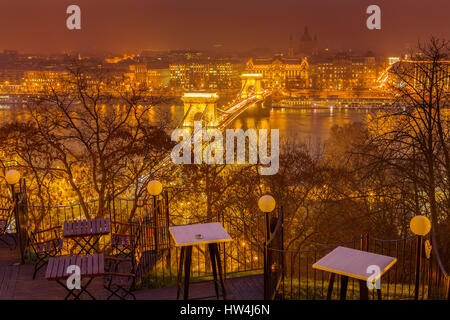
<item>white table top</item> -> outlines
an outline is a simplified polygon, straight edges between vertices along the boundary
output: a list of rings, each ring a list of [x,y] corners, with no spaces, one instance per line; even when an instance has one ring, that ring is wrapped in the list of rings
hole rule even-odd
[[[368,280],[369,276],[373,282],[380,277],[392,267],[397,262],[396,258],[359,250],[343,247],[337,247],[331,252],[312,265],[313,268],[347,276],[362,280]],[[381,272],[375,277],[372,276],[375,271],[367,272],[367,268],[372,265],[378,266]]]
[[[217,222],[213,223],[209,223],[188,225],[178,226],[169,227],[169,229],[176,246],[188,246],[202,244],[225,242],[232,241],[231,237],[222,226],[220,223]],[[198,239],[195,237],[198,233],[202,235],[202,239]]]

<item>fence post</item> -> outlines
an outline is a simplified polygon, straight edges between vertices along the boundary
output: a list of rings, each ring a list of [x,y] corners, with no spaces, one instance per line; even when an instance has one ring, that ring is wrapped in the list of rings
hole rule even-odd
[[[171,236],[169,231],[170,223],[169,211],[168,190],[164,191],[164,205],[166,220],[166,226],[167,228],[165,232],[168,238],[168,253],[166,259],[166,264],[167,268],[169,268],[171,274]]]
[[[415,294],[414,299],[418,301],[419,296],[420,278],[420,273],[422,254],[422,248],[423,236],[419,235],[417,237],[416,260],[416,264],[415,277]]]
[[[448,277],[447,280],[447,300],[449,300],[450,302],[450,277]]]
[[[282,299],[284,299],[284,287],[285,269],[285,256],[283,252],[284,250],[284,211],[282,206],[281,209],[281,233],[281,248],[282,252],[280,252],[280,254],[282,258],[281,260],[282,264],[282,288]]]
[[[133,221],[131,217],[128,217],[128,220],[130,228],[130,235],[131,253],[132,273],[137,274],[137,270],[135,248],[135,241],[133,236],[135,231],[133,228]],[[136,277],[133,277],[133,280],[131,288],[134,290],[136,286]]]
[[[369,233],[366,233],[366,251],[369,252]]]

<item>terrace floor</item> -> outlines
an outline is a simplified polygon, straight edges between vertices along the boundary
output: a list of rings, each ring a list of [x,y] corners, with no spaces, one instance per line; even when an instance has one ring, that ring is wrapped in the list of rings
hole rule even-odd
[[[36,280],[32,280],[33,271],[34,266],[28,264],[20,265],[20,258],[18,250],[10,250],[4,245],[0,243],[0,300],[60,300],[64,298],[67,292],[57,282],[44,279],[45,267],[41,269],[36,278]],[[231,300],[235,299],[240,300],[263,300],[263,275],[253,275],[236,278],[227,279],[225,282],[227,293],[227,299]],[[133,292],[138,300],[172,300],[176,299],[177,289],[175,285],[170,287],[151,289],[144,289]],[[190,299],[197,299],[214,296],[214,285],[212,281],[191,283],[190,288]],[[102,289],[102,278],[95,278],[89,286],[89,291],[98,299],[105,299],[107,296],[106,290]],[[82,299],[87,297],[82,296]]]

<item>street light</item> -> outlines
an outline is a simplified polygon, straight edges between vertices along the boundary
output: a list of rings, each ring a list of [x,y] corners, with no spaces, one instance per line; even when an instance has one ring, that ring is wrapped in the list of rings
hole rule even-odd
[[[275,199],[270,195],[263,195],[258,201],[258,206],[262,212],[269,213],[271,212],[275,209],[276,203]]]
[[[420,215],[413,217],[410,222],[410,227],[412,232],[417,235],[420,236],[425,236],[430,232],[431,228],[431,223],[430,221],[427,217]]]
[[[5,178],[8,184],[13,185],[19,182],[21,176],[19,171],[12,169],[11,169],[6,172]]]
[[[418,300],[419,295],[421,262],[423,249],[423,237],[429,233],[431,229],[431,224],[430,220],[426,217],[421,215],[417,215],[411,219],[410,224],[411,231],[417,236],[416,260],[415,281],[415,300]]]
[[[11,184],[12,196],[12,200],[14,203],[15,197],[15,192],[14,185],[18,183],[19,182],[21,177],[20,172],[14,169],[11,169],[7,171],[5,177],[6,181],[10,186]]]
[[[155,250],[157,253],[158,245],[158,235],[157,222],[158,224],[157,217],[157,199],[158,195],[162,192],[163,187],[161,183],[160,182],[156,180],[151,180],[147,185],[147,191],[152,197],[153,195],[153,213],[155,230],[154,235]]]
[[[270,238],[271,233],[270,226],[270,213],[274,210],[276,206],[276,202],[274,198],[270,195],[263,195],[258,201],[258,207],[259,207],[261,211],[265,213],[266,231],[266,236],[267,242]]]
[[[27,242],[26,235],[26,231],[22,230],[21,225],[20,217],[19,208],[15,202],[16,201],[15,186],[20,180],[21,176],[19,171],[11,169],[6,172],[5,178],[7,183],[11,186],[12,196],[12,202],[14,206],[15,221],[16,233],[16,238],[19,242],[21,255],[21,264],[25,263],[25,259],[24,255],[25,249],[25,245],[23,245]],[[26,223],[25,226],[26,228]]]
[[[265,213],[265,218],[266,230],[265,234],[266,236],[266,240],[264,244],[264,274],[269,274],[270,270],[268,264],[268,244],[270,240],[271,235],[270,220],[270,213],[274,210],[276,206],[276,202],[274,198],[270,195],[265,195],[260,197],[258,201],[258,206],[261,211]],[[264,288],[264,296],[266,296],[266,292],[268,292],[268,289],[265,283]]]
[[[147,191],[150,195],[154,196],[158,196],[162,191],[163,188],[161,183],[160,182],[156,180],[151,180],[147,185]]]

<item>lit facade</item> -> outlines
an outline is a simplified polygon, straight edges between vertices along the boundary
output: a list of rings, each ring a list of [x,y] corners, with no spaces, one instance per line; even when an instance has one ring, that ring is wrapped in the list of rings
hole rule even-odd
[[[383,66],[377,63],[374,57],[358,57],[338,56],[329,61],[317,62],[312,65],[312,83],[313,87],[318,89],[339,90],[365,89],[369,89],[377,86],[377,81],[379,74],[383,69]]]
[[[24,80],[23,87],[27,92],[31,93],[35,93],[43,90],[46,84],[56,84],[56,88],[62,80],[67,79],[68,75],[68,71],[50,70],[52,71],[44,70],[30,70],[24,72]]]
[[[169,68],[159,67],[148,67],[147,64],[137,64],[129,66],[130,72],[126,73],[125,76],[128,80],[136,84],[140,84],[147,85],[152,88],[159,88],[164,87],[169,85],[170,75]]]
[[[174,87],[188,90],[207,89],[229,89],[238,88],[240,84],[240,73],[241,67],[237,64],[229,62],[182,62],[169,65],[170,75],[170,85]]]
[[[307,58],[299,59],[294,58],[274,57],[276,58],[262,59],[250,59],[246,65],[246,72],[258,74],[262,74],[262,82],[264,87],[293,89],[300,88],[310,88],[310,67]]]

